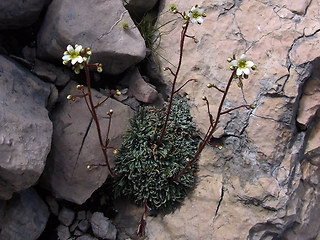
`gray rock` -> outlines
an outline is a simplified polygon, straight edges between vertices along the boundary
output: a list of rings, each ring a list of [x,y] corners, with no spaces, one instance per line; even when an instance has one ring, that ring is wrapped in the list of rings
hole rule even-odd
[[[47,156],[50,150],[52,133],[52,124],[48,116],[48,112],[46,106],[50,92],[50,84],[44,83],[24,68],[4,56],[0,56],[0,154],[0,199],[10,200],[12,193],[28,188],[36,183],[43,171]]]
[[[83,209],[81,212],[80,210],[77,214],[77,218],[78,220],[82,220],[86,218],[86,213]]]
[[[3,240],[36,240],[40,236],[46,225],[49,215],[48,209],[46,205],[34,190],[31,188],[21,192],[8,201],[5,208],[4,216],[0,220],[0,229],[2,229],[0,233],[0,239]]]
[[[78,226],[79,230],[81,230],[83,232],[85,232],[89,229],[90,225],[89,221],[86,219],[81,220],[78,224]]]
[[[49,196],[46,196],[45,200],[50,209],[51,213],[52,213],[56,216],[58,216],[59,212],[59,207],[58,203],[55,198],[52,198],[54,197],[47,195]]]
[[[65,86],[70,80],[71,76],[72,73],[66,68],[64,66],[58,67],[54,65],[47,62],[42,61],[38,59],[35,59],[34,67],[32,70],[32,72],[45,81],[51,82],[55,84],[56,86],[61,87]]]
[[[29,1],[13,0],[8,1],[0,1],[0,13],[1,11],[0,20],[0,30],[7,29],[13,29],[25,27],[29,26],[36,22],[43,8],[47,4],[48,0],[35,0]]]
[[[93,232],[95,236],[103,239],[107,239],[114,240],[116,239],[117,231],[117,230],[110,220],[103,215],[103,213],[99,212],[94,212],[93,215],[91,219],[91,225]]]
[[[101,148],[98,139],[96,127],[94,123],[83,99],[78,99],[74,102],[70,102],[65,98],[69,94],[79,94],[75,83],[70,82],[61,94],[58,106],[52,114],[52,119],[54,124],[54,128],[52,150],[47,162],[46,168],[44,172],[42,180],[43,184],[50,188],[52,193],[55,197],[64,199],[78,204],[82,204],[90,197],[92,193],[104,183],[109,173],[107,167],[95,167],[87,169],[88,164],[96,164],[105,162]],[[128,124],[128,119],[133,115],[133,111],[128,107],[110,98],[106,103],[97,109],[100,121],[102,134],[106,134],[108,120],[106,114],[110,109],[114,110],[110,134],[110,146],[119,146],[121,142],[121,135],[126,131]],[[104,99],[102,95],[93,89],[93,99],[95,103]],[[113,155],[111,150],[109,156],[112,160]]]
[[[70,235],[69,228],[67,226],[63,225],[59,225],[57,228],[57,230],[58,240],[66,240],[70,238],[71,234]]]
[[[98,239],[90,235],[86,234],[86,235],[81,236],[75,239],[80,240],[96,240]]]
[[[140,74],[138,70],[139,69],[135,69],[129,73],[129,88],[128,95],[134,96],[136,99],[142,102],[147,103],[151,103],[155,101],[158,97],[158,93],[154,86],[151,86],[153,85],[147,83]]]
[[[126,22],[131,26],[135,26],[127,11],[124,7],[121,0],[107,1],[93,1],[81,0],[77,1],[77,5],[82,7],[75,7],[73,2],[61,0],[56,0],[51,3],[46,14],[45,19],[38,36],[38,45],[37,54],[40,58],[52,61],[62,62],[61,58],[68,44],[80,44],[84,47],[91,47],[93,54],[91,58],[91,62],[99,62],[103,64],[104,71],[111,74],[119,74],[129,67],[139,62],[145,57],[146,49],[144,40],[137,28],[123,29],[121,25],[122,22]]]
[[[75,212],[70,209],[63,207],[59,213],[58,218],[60,222],[61,223],[66,226],[70,226],[72,223],[75,217]]]

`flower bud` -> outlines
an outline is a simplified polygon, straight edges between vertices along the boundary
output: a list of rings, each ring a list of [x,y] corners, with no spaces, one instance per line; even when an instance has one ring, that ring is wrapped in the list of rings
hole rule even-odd
[[[91,165],[87,165],[87,169],[91,169],[93,167]]]
[[[121,95],[121,91],[117,89],[116,91],[116,95],[119,96]]]
[[[190,158],[186,158],[186,161],[189,162],[190,160]]]
[[[207,100],[206,96],[202,96],[202,100]]]
[[[98,66],[97,68],[97,72],[101,73],[103,71],[102,67]]]
[[[236,68],[235,66],[230,66],[230,70],[234,71]]]
[[[213,84],[212,83],[208,83],[207,86],[208,88],[212,88],[213,86]]]
[[[230,62],[234,59],[230,57],[226,60],[229,62]]]
[[[253,104],[251,104],[250,107],[251,109],[255,109],[257,107]]]
[[[67,65],[68,63],[68,61],[63,61],[63,65]]]
[[[183,24],[182,27],[182,28],[186,28],[187,26],[187,24]]]
[[[113,109],[110,109],[109,112],[111,115],[113,113]]]
[[[196,43],[200,42],[199,41],[199,40],[195,38],[194,41]]]
[[[74,70],[75,73],[78,74],[80,73],[80,68],[78,67],[77,66]]]
[[[218,148],[220,150],[224,147],[221,145],[219,145]]]
[[[206,17],[207,15],[204,13],[202,13],[202,17]]]
[[[93,54],[92,53],[91,50],[87,50],[86,54],[89,56]],[[90,48],[89,47],[89,49],[90,49]]]
[[[82,85],[78,85],[75,87],[79,90],[82,90],[84,86]]]
[[[113,152],[113,154],[116,154],[114,155],[118,154],[118,149],[114,149]]]
[[[243,87],[243,83],[240,79],[239,82],[237,84],[239,88],[242,88]]]
[[[257,68],[256,64],[255,66],[254,64],[251,68],[252,70],[256,70]]]

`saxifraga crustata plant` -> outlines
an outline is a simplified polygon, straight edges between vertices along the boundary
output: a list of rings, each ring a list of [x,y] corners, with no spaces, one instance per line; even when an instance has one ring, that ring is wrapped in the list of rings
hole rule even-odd
[[[81,70],[85,71],[86,80],[87,88],[82,85],[77,85],[77,89],[81,92],[77,95],[68,95],[66,99],[74,101],[78,98],[84,98],[86,106],[91,114],[96,126],[98,137],[99,143],[105,159],[105,163],[101,164],[91,164],[86,167],[89,169],[96,166],[106,166],[112,176],[117,176],[111,168],[110,165],[107,150],[112,150],[115,155],[118,151],[116,147],[109,146],[109,134],[111,126],[111,123],[113,112],[112,108],[106,113],[109,119],[108,124],[107,133],[105,138],[102,137],[102,134],[99,120],[97,114],[96,109],[103,105],[109,98],[115,95],[121,95],[121,92],[119,90],[113,91],[100,102],[96,103],[93,102],[91,86],[91,78],[90,71],[94,70],[101,73],[103,71],[102,64],[98,63],[91,64],[89,63],[92,52],[91,52],[90,48],[83,48],[82,45],[77,45],[76,43],[75,47],[68,45],[63,57],[62,58],[64,65],[71,67],[73,71],[77,74],[79,74]]]
[[[186,84],[197,81],[197,79],[189,79],[178,88],[176,84],[182,63],[184,44],[187,37],[198,43],[198,39],[194,36],[187,35],[187,31],[190,24],[201,24],[205,15],[203,10],[197,4],[187,13],[178,11],[176,5],[171,5],[169,10],[178,15],[183,19],[180,42],[179,61],[175,71],[165,66],[164,71],[170,71],[173,77],[171,92],[167,105],[161,111],[154,108],[141,108],[131,122],[131,126],[127,134],[115,163],[115,171],[119,176],[116,180],[114,190],[117,196],[126,196],[132,199],[136,204],[144,206],[144,211],[137,232],[137,236],[144,236],[147,216],[150,210],[167,212],[175,210],[179,203],[183,201],[190,189],[194,186],[196,169],[196,162],[204,148],[208,144],[219,122],[221,116],[240,108],[254,109],[253,105],[243,105],[230,109],[223,109],[223,105],[233,80],[237,78],[239,87],[242,87],[242,78],[248,78],[250,71],[256,68],[252,61],[247,61],[244,54],[237,61],[235,57],[227,59],[231,64],[232,73],[224,90],[210,83],[206,87],[215,89],[222,93],[221,101],[215,118],[210,111],[210,104],[204,95],[202,99],[206,102],[210,125],[205,136],[200,142],[194,137],[195,127],[190,115],[188,105],[183,101],[174,97]]]
[[[250,69],[255,71],[256,67],[252,61],[247,61],[244,53],[238,61],[234,57],[228,59],[232,73],[224,90],[209,82],[206,87],[214,89],[223,94],[215,117],[211,114],[210,105],[205,95],[201,98],[206,102],[209,119],[209,126],[204,138],[200,141],[194,136],[195,130],[195,125],[192,121],[186,102],[174,96],[189,82],[198,82],[192,78],[177,88],[176,84],[181,67],[185,40],[190,37],[196,44],[199,40],[194,36],[187,35],[187,31],[190,24],[201,24],[205,15],[203,10],[197,5],[191,8],[190,12],[180,12],[175,5],[171,5],[170,10],[182,18],[183,22],[181,33],[178,67],[174,70],[165,66],[164,71],[170,71],[173,77],[171,92],[167,105],[163,109],[147,108],[141,108],[131,120],[131,126],[126,135],[119,154],[115,162],[115,169],[111,169],[107,153],[107,149],[113,149],[114,154],[118,152],[117,148],[109,146],[108,134],[111,126],[112,109],[106,114],[109,116],[108,131],[106,139],[102,138],[99,121],[95,109],[99,107],[113,95],[122,93],[118,90],[113,92],[100,103],[94,104],[92,99],[91,90],[90,70],[102,71],[102,64],[89,64],[91,52],[89,48],[83,49],[81,45],[76,45],[74,49],[70,44],[63,56],[63,64],[70,66],[77,75],[83,69],[85,70],[87,86],[87,92],[82,84],[77,86],[81,94],[66,97],[73,101],[77,98],[83,98],[96,124],[99,142],[105,158],[105,164],[89,164],[89,169],[95,166],[107,166],[111,174],[115,179],[114,191],[116,196],[126,196],[132,198],[136,204],[144,206],[144,211],[137,232],[138,236],[143,236],[145,232],[146,218],[150,210],[167,212],[175,210],[179,203],[183,201],[188,192],[194,185],[197,168],[196,163],[206,145],[210,144],[210,140],[217,127],[221,116],[240,108],[254,109],[254,105],[245,104],[229,109],[224,109],[223,106],[233,80],[238,80],[238,86],[242,88],[243,80],[249,77]]]

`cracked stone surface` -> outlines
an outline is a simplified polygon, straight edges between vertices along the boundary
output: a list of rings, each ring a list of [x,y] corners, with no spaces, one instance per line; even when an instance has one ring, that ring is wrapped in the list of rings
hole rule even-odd
[[[89,1],[85,0],[77,1],[76,6],[75,3],[65,0],[55,0],[50,4],[40,31],[38,35],[38,39],[37,56],[47,61],[53,61],[61,63],[61,58],[68,44],[74,45],[79,44],[92,49],[93,54],[91,60],[92,63],[98,61],[103,64],[104,73],[117,74],[121,73],[129,67],[139,62],[145,57],[146,51],[144,40],[131,19],[128,12],[124,7],[121,0],[107,1]],[[124,30],[121,25],[125,21],[131,28]]]
[[[224,107],[228,109],[245,103],[257,105],[254,110],[240,109],[222,117],[215,136],[223,148],[206,147],[199,160],[200,169],[196,187],[180,208],[173,213],[164,216],[148,217],[147,224],[147,239],[231,240],[238,239],[320,239],[319,224],[314,217],[320,214],[319,203],[319,169],[320,159],[319,128],[319,80],[320,2],[315,0],[274,1],[258,0],[251,1],[203,0],[196,3],[204,8],[207,16],[202,25],[192,25],[188,30],[189,35],[195,35],[200,43],[196,44],[190,39],[186,40],[182,66],[177,85],[181,86],[189,78],[198,78],[198,82],[187,85],[180,93],[188,96],[192,114],[197,125],[200,135],[204,135],[209,125],[208,120],[207,107],[201,98],[204,94],[209,99],[211,112],[215,115],[222,93],[206,87],[206,83],[213,83],[223,90],[231,73],[226,59],[234,54],[238,57],[243,53],[258,66],[258,70],[253,72],[244,82],[243,95],[235,81],[232,85]],[[159,60],[160,68],[168,66],[174,70],[178,64],[181,21],[176,20],[160,28],[162,35],[160,46],[156,51],[160,56]],[[159,26],[177,17],[167,11],[171,3],[176,4],[180,11],[188,11],[193,3],[181,0],[163,0],[160,5]],[[125,217],[120,214],[117,219],[122,231],[134,238],[134,228],[130,225],[126,228],[124,220],[136,215],[137,210],[127,210]],[[168,70],[162,73],[164,79],[169,85],[173,78]]]
[[[96,190],[104,183],[109,174],[107,167],[95,167],[87,169],[88,164],[104,164],[105,162],[98,140],[96,127],[86,106],[84,99],[78,99],[73,102],[68,101],[66,96],[70,94],[80,94],[76,87],[76,83],[70,82],[60,95],[58,102],[58,106],[52,114],[51,118],[53,122],[53,131],[52,146],[42,178],[42,183],[47,186],[55,197],[73,202],[79,204],[84,203],[91,195]],[[114,110],[111,123],[112,125],[109,136],[110,142],[109,146],[120,146],[121,142],[121,136],[126,130],[128,126],[128,119],[133,115],[133,111],[127,106],[113,99],[108,99],[101,107],[97,108],[98,119],[100,119],[101,131],[104,139],[107,132],[108,118],[106,114],[110,109]],[[92,89],[93,99],[95,103],[101,102],[106,97]],[[112,164],[112,151],[109,155]]]

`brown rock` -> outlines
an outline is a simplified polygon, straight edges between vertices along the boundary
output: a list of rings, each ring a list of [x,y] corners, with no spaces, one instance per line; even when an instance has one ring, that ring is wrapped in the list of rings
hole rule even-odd
[[[244,104],[254,103],[256,108],[251,111],[240,109],[225,115],[220,120],[216,135],[222,146],[222,150],[208,147],[202,154],[199,161],[199,181],[193,192],[180,209],[171,214],[154,218],[149,217],[147,225],[147,239],[231,239],[313,239],[318,235],[319,229],[318,221],[313,220],[320,210],[317,205],[318,197],[317,182],[319,173],[317,167],[311,166],[319,163],[319,127],[316,119],[311,132],[297,132],[295,123],[297,106],[299,102],[303,82],[305,82],[305,92],[301,96],[298,120],[302,122],[310,122],[318,108],[317,81],[315,69],[319,68],[318,58],[320,54],[317,45],[320,40],[318,15],[320,7],[317,1],[254,1],[218,1],[201,0],[198,4],[204,8],[207,16],[201,25],[191,25],[187,33],[200,41],[196,45],[190,38],[185,41],[182,66],[178,79],[177,86],[181,86],[187,79],[197,78],[200,82],[187,85],[180,93],[189,95],[192,117],[202,135],[206,132],[209,124],[206,103],[201,99],[204,94],[210,102],[211,113],[215,116],[222,94],[206,87],[207,82],[213,83],[223,90],[231,73],[226,59],[234,54],[238,57],[243,53],[257,65],[258,69],[250,74],[249,79],[243,81],[243,96],[235,81],[232,84],[223,109],[228,109]],[[160,2],[161,11],[158,26],[168,23],[158,30],[166,33],[162,38],[157,53],[162,57],[159,61],[161,67],[169,66],[174,70],[179,58],[180,35],[182,22],[168,12],[169,4],[176,4],[180,11],[188,11],[192,7],[189,2],[180,0]],[[161,74],[168,85],[172,84],[172,76],[168,70]],[[306,159],[312,159],[307,164],[300,165],[303,154]],[[309,146],[306,153],[304,146]]]
[[[145,103],[150,103],[154,102],[157,98],[158,97],[158,93],[154,87],[146,82],[140,74],[138,70],[139,69],[135,69],[129,73],[129,80],[128,78],[129,85],[129,89],[128,93],[129,97],[130,95],[134,97],[138,100]]]

